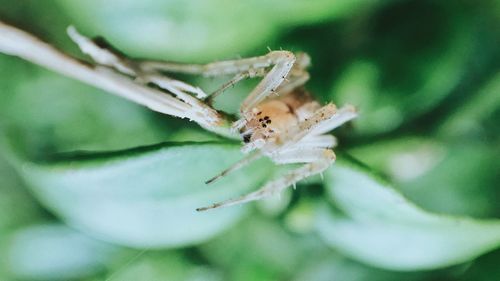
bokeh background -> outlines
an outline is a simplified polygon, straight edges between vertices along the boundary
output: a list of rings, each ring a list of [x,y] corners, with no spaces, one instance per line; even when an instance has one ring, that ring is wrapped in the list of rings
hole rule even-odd
[[[0,280],[425,280],[500,280],[500,159],[500,1],[323,0],[231,1],[146,0],[142,1],[0,0],[0,19],[31,32],[72,55],[86,59],[66,35],[65,28],[72,24],[88,36],[102,35],[126,54],[135,57],[199,63],[265,54],[268,48],[307,52],[312,58],[308,88],[321,102],[350,103],[359,107],[360,118],[335,132],[340,139],[339,162],[324,175],[301,183],[296,190],[271,200],[200,214],[194,213],[195,208],[251,190],[282,171],[264,160],[208,188],[202,182],[241,157],[236,143],[211,135],[192,123],[159,114],[13,57],[0,54]],[[216,107],[233,113],[256,81],[246,81],[218,98]],[[211,92],[224,80],[178,76]]]

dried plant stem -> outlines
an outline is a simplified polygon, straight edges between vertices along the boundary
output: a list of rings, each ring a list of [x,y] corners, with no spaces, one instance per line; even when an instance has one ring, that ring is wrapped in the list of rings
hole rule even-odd
[[[24,31],[4,23],[0,21],[0,52],[10,55],[19,57],[33,63],[101,89],[147,107],[158,112],[182,118],[187,118],[198,123],[204,128],[215,132],[221,134],[219,126],[225,122],[216,111],[208,107],[215,119],[209,120],[197,111],[193,110],[192,106],[166,93],[159,90],[134,81],[133,77],[120,73],[107,66],[95,65],[75,59],[52,46],[42,41],[36,37]]]

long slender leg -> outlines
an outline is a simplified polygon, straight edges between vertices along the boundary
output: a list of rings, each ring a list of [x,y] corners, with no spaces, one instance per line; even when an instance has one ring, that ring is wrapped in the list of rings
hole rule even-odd
[[[294,63],[292,68],[281,82],[277,88],[270,92],[277,95],[281,95],[288,94],[296,88],[305,84],[310,78],[309,73],[305,69],[309,64],[309,58],[306,54],[302,53],[297,56],[297,63]],[[248,78],[261,77],[266,76],[266,72],[264,68],[258,69],[250,69],[247,71],[236,74],[232,79],[220,87],[220,88],[210,95],[210,99],[212,100],[228,88],[243,80]],[[243,108],[242,111],[249,109]]]
[[[321,122],[313,126],[310,131],[307,135],[320,135],[330,131],[357,117],[357,112],[354,106],[350,105],[344,105],[342,108],[338,109],[336,113],[330,118],[323,122]]]
[[[274,163],[279,164],[307,163],[312,163],[324,158],[326,153],[328,153],[328,149],[316,147],[309,147],[305,148],[302,145],[298,146],[299,145],[278,152],[270,156],[270,157]]]
[[[318,136],[310,136],[300,141],[300,143],[290,148],[279,151],[272,156],[273,161],[278,164],[305,162],[311,162],[320,157],[324,150],[324,148],[333,148],[338,143],[335,137],[331,135],[320,135]],[[259,152],[250,155],[237,162],[230,167],[205,182],[206,184],[210,184],[232,172],[241,168],[258,159],[263,155]],[[300,159],[294,160],[290,157],[299,155]],[[303,153],[304,149],[307,153]]]
[[[310,76],[306,70],[310,65],[310,57],[306,53],[300,52],[296,54],[296,60],[292,68],[286,78],[284,82],[280,85],[276,91],[278,95],[288,94],[298,87],[302,86],[309,80]]]
[[[232,172],[237,170],[262,157],[262,154],[257,152],[248,156],[237,162],[225,170],[205,182],[207,184],[213,183],[215,181],[223,177]]]
[[[219,117],[218,113],[214,110],[205,104],[200,100],[190,95],[183,91],[183,89],[189,89],[191,86],[180,81],[171,79],[163,76],[157,75],[148,75],[147,80],[155,84],[161,88],[170,92],[176,96],[181,100],[186,103],[190,105],[194,108],[194,111],[201,116],[205,116],[207,119],[215,122]]]
[[[253,107],[254,107],[271,94],[276,92],[277,88],[280,86],[287,76],[289,72],[292,68],[295,61],[295,57],[293,53],[286,51],[275,51],[267,54],[272,57],[272,61],[274,62],[274,66],[260,82],[252,91],[243,102],[239,110],[243,113],[250,112]]]
[[[353,106],[347,105],[338,110],[334,104],[328,104],[319,109],[309,118],[302,121],[295,127],[291,128],[283,135],[279,137],[288,142],[287,146],[292,146],[308,136],[320,135],[329,131],[353,119],[357,116],[357,112]]]
[[[138,64],[144,70],[149,71],[153,70],[160,71],[166,71],[193,74],[198,74],[208,76],[216,76],[245,73],[267,68],[273,66],[272,68],[263,79],[242,103],[241,112],[245,113],[272,93],[276,93],[279,87],[286,78],[293,66],[296,59],[293,53],[286,51],[272,51],[266,55],[251,58],[223,61],[206,64],[181,64],[165,62],[151,61],[143,61]],[[302,76],[295,83],[307,80],[306,76]]]
[[[285,80],[276,90],[276,94],[281,96],[282,95],[287,94],[291,92],[295,89],[303,85],[308,81],[310,77],[308,72],[304,71],[300,72],[298,72],[293,74],[289,74]]]
[[[258,73],[245,72],[236,74],[232,79],[225,83],[218,89],[211,94],[209,95],[208,102],[210,103],[217,97],[230,87],[234,86],[234,85],[243,80],[248,78],[260,76],[264,76],[265,74],[264,69],[260,69],[263,70]]]
[[[109,44],[102,39],[98,40],[92,40],[82,35],[72,26],[69,26],[67,32],[71,39],[78,45],[82,52],[90,56],[93,60],[99,64],[111,67],[125,74],[134,76],[146,83],[151,82],[160,81],[164,84],[168,83],[170,87],[174,87],[181,91],[195,94],[199,98],[205,98],[207,95],[199,88],[188,84],[184,82],[169,78],[154,71],[145,73],[140,70],[136,65],[137,63],[122,54]]]
[[[99,43],[82,35],[73,27],[68,27],[68,34],[75,43],[79,46],[83,53],[88,55],[99,64],[111,67],[125,74],[136,77],[138,82],[145,84],[150,82],[155,84],[161,88],[168,91],[178,97],[179,99],[192,107],[191,113],[207,120],[203,125],[215,124],[219,123],[220,117],[217,112],[202,102],[197,98],[205,98],[207,95],[199,88],[178,80],[172,79],[153,71],[144,74],[135,64],[135,62],[129,59],[117,51],[110,45],[102,41]],[[196,98],[187,93],[196,94]]]
[[[287,163],[294,163],[311,161],[311,162],[289,172],[279,178],[269,182],[263,186],[263,187],[256,191],[237,198],[213,204],[206,207],[198,208],[197,211],[206,211],[206,210],[235,205],[257,200],[263,199],[278,193],[290,186],[294,185],[299,181],[305,178],[322,172],[328,168],[335,161],[335,155],[332,150],[326,149],[317,151],[317,149],[313,149],[311,150],[304,150],[300,152],[295,152],[289,155],[288,161],[284,161],[286,157],[282,156],[282,160]],[[315,155],[314,159],[309,155]]]
[[[293,149],[316,148],[332,148],[336,146],[337,144],[337,140],[333,135],[325,134],[323,135],[309,135],[300,140],[299,142],[293,145],[279,150],[281,153],[281,151],[285,151]]]
[[[150,70],[169,72],[199,75],[203,75],[208,77],[229,75],[233,75],[257,69],[266,68],[276,64],[276,59],[280,57],[280,53],[284,52],[286,51],[272,51],[265,55],[240,59],[219,61],[205,64],[188,64],[172,62],[148,60],[139,60],[139,67],[146,71],[152,71]]]
[[[275,92],[277,95],[281,95],[286,94],[292,91],[296,88],[300,86],[305,84],[310,78],[309,73],[305,69],[309,64],[309,57],[304,53],[299,53],[297,59],[297,63],[294,64],[292,68],[287,75]],[[261,68],[259,69],[250,69],[247,71],[238,73],[229,81],[221,86],[220,88],[210,95],[210,100],[212,100],[228,88],[245,79],[250,78],[258,77],[262,77],[266,75],[266,68]]]

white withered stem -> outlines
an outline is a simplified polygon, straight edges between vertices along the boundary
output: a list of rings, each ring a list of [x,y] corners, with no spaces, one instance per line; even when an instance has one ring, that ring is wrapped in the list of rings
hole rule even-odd
[[[118,72],[108,66],[94,65],[78,60],[66,54],[36,37],[24,31],[9,25],[0,21],[0,52],[10,55],[19,57],[28,61],[64,75],[122,97],[149,108],[158,112],[182,118],[187,118],[198,123],[204,127],[211,127],[218,123],[223,123],[216,111],[208,107],[204,108],[201,113],[199,108],[193,108],[193,106],[161,91],[136,82],[132,77]],[[208,114],[211,118],[206,117]]]

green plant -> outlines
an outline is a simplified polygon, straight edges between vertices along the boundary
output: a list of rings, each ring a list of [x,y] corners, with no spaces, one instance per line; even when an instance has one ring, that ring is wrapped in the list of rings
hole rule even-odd
[[[205,186],[203,182],[241,157],[239,143],[210,133],[188,122],[162,115],[12,57],[0,55],[0,112],[1,136],[0,181],[0,279],[55,280],[259,280],[493,280],[499,278],[500,213],[498,183],[499,104],[498,41],[493,31],[498,24],[496,1],[437,3],[430,1],[315,1],[314,6],[307,1],[254,1],[228,4],[220,1],[149,1],[106,4],[93,1],[55,1],[48,5],[39,1],[1,1],[0,17],[34,32],[59,48],[78,54],[65,35],[65,28],[72,23],[88,34],[102,35],[131,55],[191,62],[206,62],[237,55],[247,56],[264,53],[266,47],[306,51],[312,58],[310,89],[319,100],[353,103],[361,109],[356,123],[339,131],[338,161],[321,176],[300,183],[295,190],[283,194],[281,199],[196,214],[196,207],[248,192],[283,171],[265,159],[222,179],[213,186]],[[215,101],[215,106],[235,113],[243,97],[254,85],[250,82],[231,89]],[[215,83],[195,78],[190,81],[204,89],[213,90]]]

